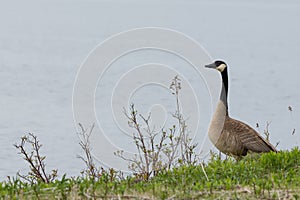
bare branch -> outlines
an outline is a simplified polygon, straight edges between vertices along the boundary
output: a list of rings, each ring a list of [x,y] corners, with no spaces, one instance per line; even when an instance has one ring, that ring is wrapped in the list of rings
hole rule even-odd
[[[138,153],[132,158],[128,158],[123,155],[123,151],[118,151],[114,154],[124,160],[129,162],[129,169],[137,173],[139,177],[143,177],[144,180],[148,180],[151,175],[155,175],[165,169],[170,169],[178,165],[191,164],[196,164],[198,156],[195,153],[196,144],[191,144],[191,140],[188,133],[186,122],[181,111],[181,107],[179,97],[179,93],[181,89],[181,81],[177,75],[172,81],[170,88],[176,100],[176,109],[173,115],[177,122],[177,125],[174,125],[166,131],[163,127],[157,132],[154,127],[150,126],[151,114],[145,117],[136,110],[133,103],[130,105],[128,113],[124,107],[124,114],[128,120],[128,125],[134,130],[132,137]]]
[[[97,180],[100,176],[101,175],[100,171],[101,170],[97,168],[94,162],[93,158],[91,154],[91,151],[90,138],[94,128],[94,123],[89,129],[85,129],[83,125],[79,123],[79,126],[81,131],[78,133],[81,139],[81,140],[79,143],[84,152],[85,157],[78,155],[77,157],[82,160],[85,164],[86,165],[86,169],[82,170],[85,175],[93,180]]]
[[[23,155],[23,159],[27,162],[28,162],[30,170],[27,174],[28,175],[21,175],[18,171],[17,175],[26,181],[30,182],[30,183],[42,181],[43,182],[48,183],[54,180],[57,176],[57,170],[52,170],[52,174],[47,174],[46,171],[46,166],[44,161],[46,157],[40,154],[40,150],[42,146],[39,142],[39,141],[35,135],[31,133],[29,133],[29,134],[22,137],[21,136],[21,141],[19,145],[15,144],[13,145],[19,150],[19,154]],[[26,149],[27,144],[31,147],[31,151],[29,153]]]

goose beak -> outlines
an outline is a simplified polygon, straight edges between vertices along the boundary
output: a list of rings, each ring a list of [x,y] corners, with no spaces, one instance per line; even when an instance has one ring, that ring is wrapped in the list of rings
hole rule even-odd
[[[205,65],[206,68],[211,68],[216,69],[217,67],[215,63],[213,63],[211,64]]]

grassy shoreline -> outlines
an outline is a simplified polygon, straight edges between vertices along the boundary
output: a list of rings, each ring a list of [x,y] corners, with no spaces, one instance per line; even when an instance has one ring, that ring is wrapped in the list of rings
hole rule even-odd
[[[0,198],[3,199],[217,199],[300,199],[300,151],[297,147],[289,151],[282,151],[278,153],[273,152],[260,155],[251,155],[238,162],[232,159],[222,160],[213,155],[208,163],[204,164],[204,168],[209,180],[207,180],[201,166],[183,166],[166,171],[160,173],[148,181],[142,181],[141,177],[133,176],[120,178],[117,172],[112,170],[103,172],[97,181],[83,177],[66,178],[64,175],[61,179],[48,183],[39,182],[32,184],[14,178],[0,183]]]

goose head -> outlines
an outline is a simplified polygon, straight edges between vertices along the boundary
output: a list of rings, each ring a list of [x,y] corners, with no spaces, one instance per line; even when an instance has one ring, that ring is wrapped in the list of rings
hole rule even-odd
[[[218,60],[216,61],[215,62],[211,64],[205,65],[205,67],[210,68],[216,69],[217,70],[222,73],[227,67],[227,64],[223,61]]]

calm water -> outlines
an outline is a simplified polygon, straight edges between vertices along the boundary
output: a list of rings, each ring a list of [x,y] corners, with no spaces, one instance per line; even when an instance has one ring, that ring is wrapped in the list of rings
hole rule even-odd
[[[271,123],[269,128],[272,143],[280,141],[278,149],[287,149],[300,144],[300,103],[299,80],[300,46],[298,21],[300,17],[300,3],[296,1],[254,1],[250,2],[230,0],[226,2],[220,1],[186,1],[174,0],[141,2],[137,0],[121,1],[65,0],[61,1],[13,1],[9,2],[2,0],[0,8],[0,122],[0,181],[8,175],[14,175],[19,170],[24,171],[27,167],[13,146],[24,133],[34,132],[43,144],[43,152],[47,157],[47,169],[58,168],[60,174],[77,175],[84,166],[76,156],[81,152],[72,113],[72,92],[77,70],[90,51],[98,44],[113,34],[133,28],[146,26],[165,27],[177,30],[186,34],[198,41],[210,54],[213,59],[218,58],[226,60],[230,68],[230,115],[255,127],[256,122],[260,124],[259,132],[263,132],[267,121]],[[141,52],[124,59],[119,65],[133,66],[143,63],[158,61],[174,65],[178,71],[182,70],[190,81],[197,84],[197,79],[186,69],[187,64],[164,53],[154,52]],[[153,91],[143,91],[135,97],[140,105],[142,111],[147,112],[149,105],[157,103],[165,105],[167,113],[172,111],[173,102],[165,92],[158,89],[157,95],[153,95]],[[100,109],[103,105],[100,100],[113,88],[115,78],[125,73],[117,67],[108,73],[102,91],[96,90],[96,98],[100,99],[95,106]],[[114,124],[104,123],[105,128],[115,132]],[[97,115],[99,121],[105,122],[106,118],[105,113]],[[111,136],[114,143],[118,143],[118,136]],[[113,157],[111,152],[105,152],[108,158]],[[288,111],[288,106],[293,108],[292,112]],[[111,163],[119,163],[113,158]],[[162,110],[159,106],[154,109]],[[293,129],[297,130],[293,136]]]

